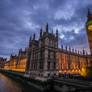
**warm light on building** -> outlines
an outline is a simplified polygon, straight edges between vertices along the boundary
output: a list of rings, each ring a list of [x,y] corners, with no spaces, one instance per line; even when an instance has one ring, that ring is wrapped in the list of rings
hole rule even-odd
[[[58,75],[58,73],[63,74],[81,74],[83,76],[87,76],[87,72],[86,67],[88,67],[92,66],[92,55],[91,55],[88,55],[86,51],[84,49],[81,51],[77,51],[76,49],[72,49],[70,46],[69,49],[66,45],[65,49],[62,44],[61,48],[58,48],[58,30],[56,30],[56,35],[53,34],[48,32],[48,23],[46,26],[46,32],[43,32],[41,28],[40,31],[40,35],[38,40],[35,39],[35,33],[32,40],[30,36],[29,44],[29,48],[28,46],[27,51],[22,51],[22,49],[19,50],[18,56],[12,56],[11,54],[11,57],[9,61],[5,63],[4,68],[6,70],[10,70],[20,72],[25,72],[29,74],[29,75],[40,76],[49,76]],[[90,15],[88,15],[88,19],[86,24],[87,32],[89,43],[90,50],[91,54],[92,54],[92,19]]]
[[[23,58],[19,60],[14,59],[16,60],[12,61],[9,61],[5,63],[4,68],[6,70],[10,70],[20,72],[25,72],[26,70],[26,66],[27,58]]]
[[[18,56],[11,56],[13,55],[10,56],[10,60],[4,64],[4,69],[6,70],[10,70],[20,72],[25,72],[26,70],[26,65],[27,61],[26,52],[21,50],[20,48]]]
[[[82,68],[80,72],[81,75],[85,77],[86,76],[87,76],[86,68]]]
[[[59,61],[59,72],[60,74],[64,73],[73,74],[80,74],[81,72],[80,73],[81,68],[82,70],[86,67],[90,67],[91,66],[91,62],[90,61],[92,60],[91,56],[87,56],[87,55],[82,53],[80,54],[73,51],[74,52],[70,51],[69,51],[65,49],[60,49],[58,53]],[[84,70],[82,76],[84,74],[85,76]],[[84,53],[84,50],[83,51]]]

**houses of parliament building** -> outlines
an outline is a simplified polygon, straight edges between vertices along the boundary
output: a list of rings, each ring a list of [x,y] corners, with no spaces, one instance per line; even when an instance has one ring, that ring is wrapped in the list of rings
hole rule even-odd
[[[19,51],[18,56],[10,56],[10,60],[6,62],[5,63],[3,68],[7,70],[10,70],[20,72],[24,72],[29,75],[32,76],[40,76],[45,77],[50,76],[59,75],[59,73],[65,73],[74,74],[78,74],[83,67],[88,67],[92,66],[92,15],[88,9],[88,13],[86,25],[86,31],[88,38],[89,45],[90,49],[90,56],[83,48],[83,51],[79,51],[66,46],[65,48],[62,44],[61,42],[61,48],[58,47],[58,28],[55,35],[52,31],[52,33],[49,32],[48,24],[46,25],[46,29],[44,33],[41,27],[40,32],[39,39],[37,40],[35,39],[35,35],[34,33],[33,37],[30,37],[28,49],[27,47],[23,52],[21,48]]]

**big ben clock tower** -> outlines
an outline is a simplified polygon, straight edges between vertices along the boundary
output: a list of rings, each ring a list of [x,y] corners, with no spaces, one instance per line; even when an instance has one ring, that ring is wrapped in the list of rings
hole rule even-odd
[[[88,40],[90,49],[91,56],[92,54],[92,13],[91,15],[90,10],[88,10],[88,14],[87,19],[88,17],[86,24],[86,31],[88,36]]]

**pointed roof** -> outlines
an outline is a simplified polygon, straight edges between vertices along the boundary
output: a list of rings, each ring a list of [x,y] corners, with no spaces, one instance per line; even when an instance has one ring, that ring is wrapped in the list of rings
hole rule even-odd
[[[91,15],[90,9],[88,9],[88,15]]]
[[[46,31],[48,34],[48,22],[46,25]]]

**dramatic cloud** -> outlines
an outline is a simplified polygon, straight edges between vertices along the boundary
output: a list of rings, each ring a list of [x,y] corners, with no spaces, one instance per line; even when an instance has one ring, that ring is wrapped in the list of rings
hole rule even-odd
[[[85,27],[85,23],[87,19],[87,12],[88,8],[92,9],[92,0],[1,0],[0,3],[0,56],[9,57],[10,54],[17,54],[20,47],[21,48],[26,49],[24,48],[28,46],[29,37],[33,35],[34,31],[36,33],[36,37],[38,40],[39,35],[39,31],[42,26],[44,32],[45,30],[45,26],[48,21],[50,32],[53,28],[55,34],[56,29],[60,30],[59,31],[59,48],[61,44],[62,44],[74,47],[72,48],[80,49],[85,48],[88,52],[89,50],[89,49],[87,37]]]

